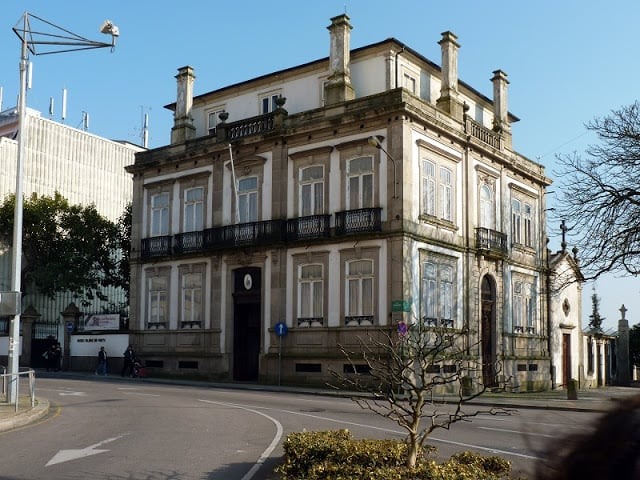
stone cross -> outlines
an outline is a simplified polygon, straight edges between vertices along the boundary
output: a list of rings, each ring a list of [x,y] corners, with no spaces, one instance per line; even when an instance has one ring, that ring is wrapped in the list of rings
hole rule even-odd
[[[623,303],[621,307],[619,310],[621,313],[621,319],[624,320],[627,309],[624,305]]]
[[[568,229],[565,223],[565,222],[564,218],[561,222],[561,224],[560,228],[562,232],[562,244],[561,242],[562,251],[565,251],[567,246],[566,239],[566,233]]]

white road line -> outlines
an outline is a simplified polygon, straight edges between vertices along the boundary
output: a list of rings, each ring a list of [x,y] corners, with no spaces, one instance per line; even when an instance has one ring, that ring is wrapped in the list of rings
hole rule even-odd
[[[538,436],[551,438],[555,438],[557,436],[552,435],[535,433],[532,432],[522,431],[503,429],[487,427],[476,427],[479,429],[509,433],[514,433],[522,435],[531,436]]]
[[[276,426],[276,434],[269,446],[265,449],[251,469],[243,476],[241,480],[249,480],[253,477],[281,440],[283,433],[283,427],[276,419],[264,413],[257,410],[240,405],[229,403],[206,400],[198,400],[201,402],[215,404],[245,410],[262,416],[273,422]]]
[[[145,393],[139,392],[123,392],[124,394],[129,395],[142,396],[155,397],[159,397],[162,395],[156,394]]]

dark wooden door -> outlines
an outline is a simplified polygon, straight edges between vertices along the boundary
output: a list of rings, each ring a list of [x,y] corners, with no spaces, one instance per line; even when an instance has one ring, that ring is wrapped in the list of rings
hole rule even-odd
[[[239,381],[254,381],[258,379],[259,373],[259,368],[261,320],[261,273],[260,269],[251,267],[236,270],[234,274],[234,295],[233,350],[233,379]]]

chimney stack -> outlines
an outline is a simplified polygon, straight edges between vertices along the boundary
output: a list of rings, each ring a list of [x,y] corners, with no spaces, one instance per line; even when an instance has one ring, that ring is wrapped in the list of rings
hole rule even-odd
[[[178,73],[175,77],[177,80],[177,93],[176,106],[174,114],[174,125],[171,131],[171,144],[181,143],[195,137],[195,128],[191,114],[193,102],[193,86],[195,78],[193,67],[186,66],[178,69]]]
[[[355,93],[351,83],[350,66],[350,30],[353,28],[349,22],[349,17],[345,14],[331,18],[332,24],[327,28],[330,32],[330,75],[324,90],[325,105],[331,105],[341,103],[355,98]]]
[[[508,121],[508,85],[507,74],[501,70],[495,70],[493,73],[494,75],[492,79],[493,85],[493,97],[494,112],[493,128],[498,132],[510,132],[510,125]]]
[[[457,42],[457,36],[450,31],[442,32],[442,39],[438,42],[441,46],[442,57],[441,66],[442,77],[441,80],[441,94],[436,103],[438,107],[447,112],[457,120],[462,121],[463,117],[463,105],[459,98],[458,85],[458,50],[460,46]]]

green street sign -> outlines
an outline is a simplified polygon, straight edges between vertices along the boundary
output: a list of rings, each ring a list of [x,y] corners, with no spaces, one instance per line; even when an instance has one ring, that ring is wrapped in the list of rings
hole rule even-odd
[[[392,312],[410,312],[411,310],[411,301],[409,300],[395,300],[393,301],[392,302]]]

